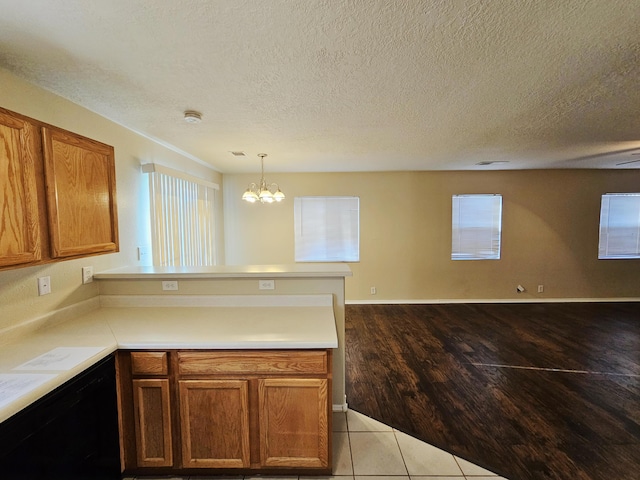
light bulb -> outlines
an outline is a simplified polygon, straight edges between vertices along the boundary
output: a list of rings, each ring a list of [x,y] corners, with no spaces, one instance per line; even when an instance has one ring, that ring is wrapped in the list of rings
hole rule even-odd
[[[276,202],[280,202],[285,199],[285,196],[283,192],[278,188],[278,189],[273,195],[274,198]]]
[[[255,192],[254,192],[249,189],[247,189],[242,196],[242,200],[244,200],[250,203],[253,203],[257,201],[258,197]]]

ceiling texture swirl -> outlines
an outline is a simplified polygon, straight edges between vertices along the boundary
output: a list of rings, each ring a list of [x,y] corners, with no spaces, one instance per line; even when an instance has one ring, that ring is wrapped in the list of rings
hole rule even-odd
[[[267,151],[269,172],[306,172],[528,169],[551,168],[640,168],[640,0],[95,0],[0,0],[0,67],[133,130],[159,140],[224,173],[256,172],[258,153]],[[195,125],[184,121],[185,110],[201,112],[203,121]],[[231,155],[232,150],[246,153],[245,157]]]

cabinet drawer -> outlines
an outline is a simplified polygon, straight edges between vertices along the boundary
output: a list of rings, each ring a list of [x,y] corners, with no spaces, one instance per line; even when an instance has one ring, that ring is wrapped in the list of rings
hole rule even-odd
[[[327,351],[249,351],[185,352],[178,352],[178,367],[180,375],[203,374],[257,374],[261,373],[324,374],[328,373],[328,356]]]
[[[168,369],[167,352],[131,352],[131,367],[133,375],[139,375],[143,374],[148,375],[168,375]]]

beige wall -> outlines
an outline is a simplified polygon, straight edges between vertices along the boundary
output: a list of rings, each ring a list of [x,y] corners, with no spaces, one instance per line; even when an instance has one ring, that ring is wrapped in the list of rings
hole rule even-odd
[[[147,176],[141,173],[140,164],[154,161],[215,182],[221,183],[221,177],[218,173],[126,129],[69,101],[33,86],[0,69],[0,107],[43,121],[114,146],[116,162],[116,174],[120,243],[120,253],[98,256],[0,272],[0,330],[40,316],[52,311],[92,297],[98,294],[97,283],[81,285],[81,266],[92,265],[96,271],[137,264],[137,246],[149,244],[148,229],[148,217]],[[37,276],[51,276],[52,294],[41,297],[37,296]]]
[[[346,281],[346,301],[422,300],[583,299],[640,298],[640,260],[597,260],[600,196],[605,192],[640,191],[640,170],[548,170],[544,171],[340,173],[330,174],[267,174],[268,180],[277,182],[288,197],[284,204],[266,206],[246,204],[239,199],[248,182],[256,181],[257,175],[224,175],[226,261],[230,264],[257,263],[289,263],[294,262],[293,197],[307,195],[352,195],[360,197],[360,262],[350,264],[354,275]],[[451,195],[465,193],[499,193],[503,195],[502,258],[497,261],[451,261]],[[516,293],[517,284],[525,285],[527,292],[520,294]],[[370,286],[377,287],[377,295],[370,295]],[[544,285],[544,293],[537,294],[538,284]]]

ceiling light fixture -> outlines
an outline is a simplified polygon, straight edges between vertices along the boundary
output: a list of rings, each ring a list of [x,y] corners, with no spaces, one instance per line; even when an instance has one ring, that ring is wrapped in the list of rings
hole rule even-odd
[[[198,112],[189,110],[184,112],[184,118],[185,122],[192,124],[197,124],[201,122],[202,120],[202,114]]]
[[[250,183],[247,189],[242,196],[242,200],[252,203],[259,201],[262,203],[267,203],[280,202],[285,199],[285,196],[276,183],[267,184],[264,177],[264,158],[268,154],[261,153],[257,155],[261,158],[261,178],[259,184],[254,183]]]

